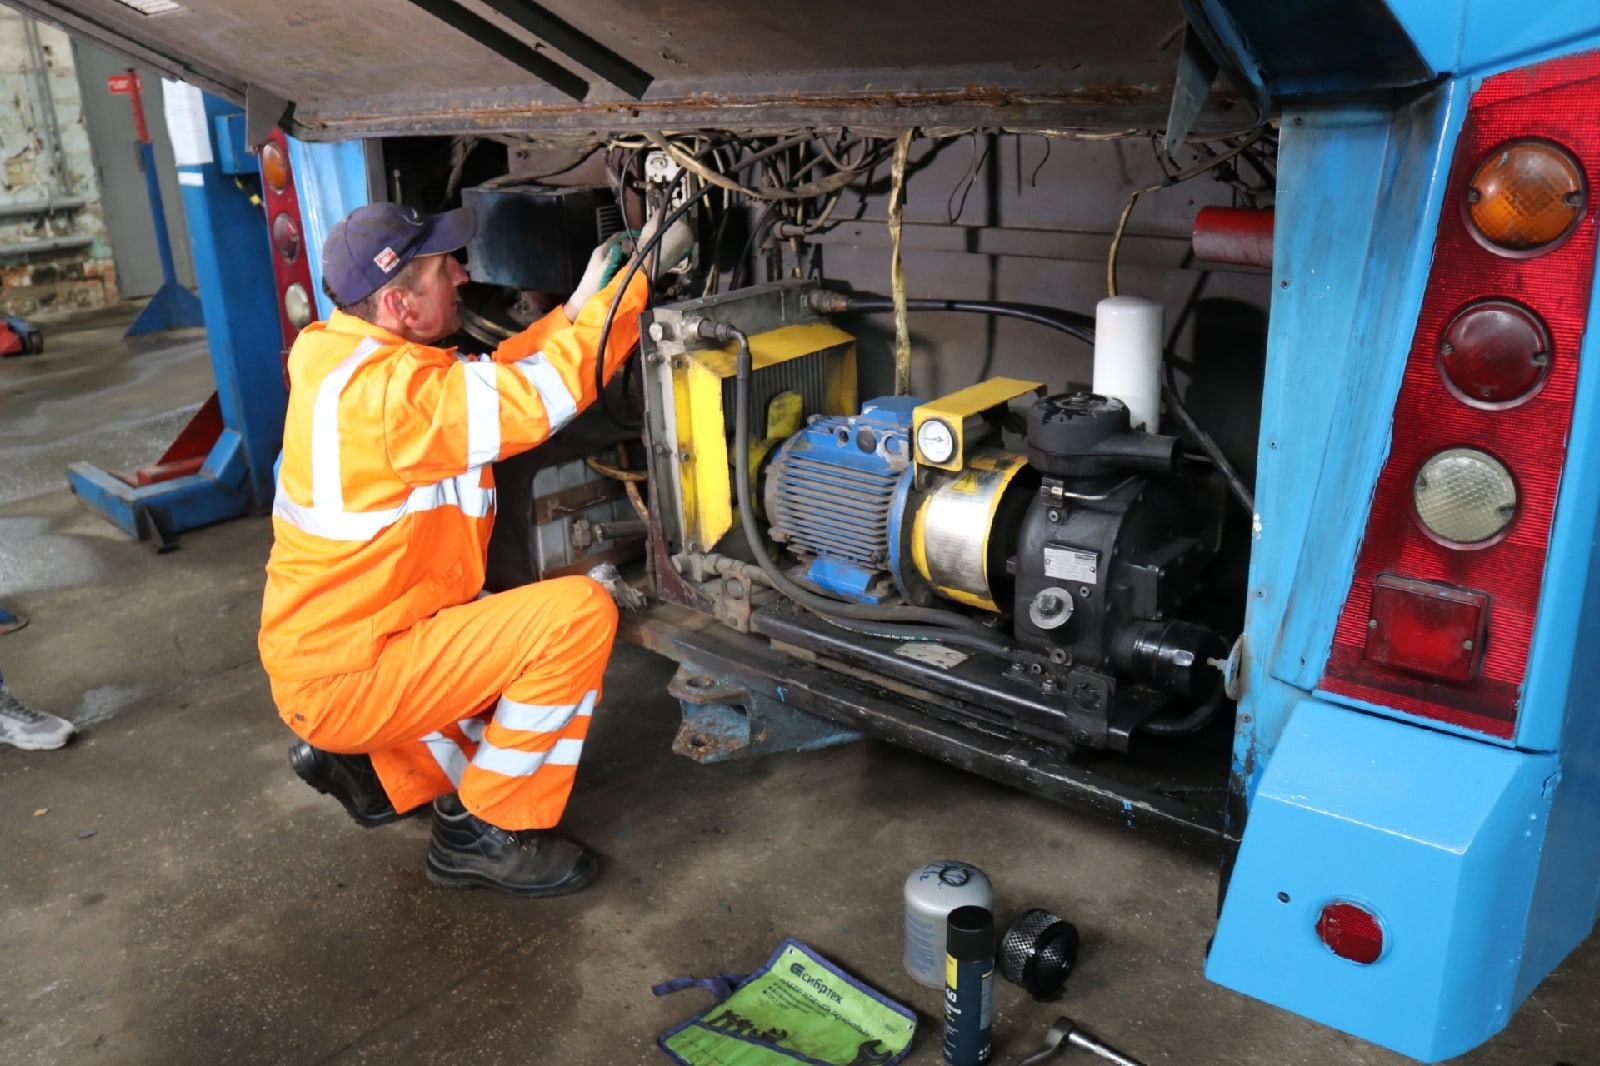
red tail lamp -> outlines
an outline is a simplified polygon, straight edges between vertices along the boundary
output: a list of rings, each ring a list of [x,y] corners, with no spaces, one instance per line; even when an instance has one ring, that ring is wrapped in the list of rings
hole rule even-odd
[[[1369,965],[1377,961],[1383,953],[1385,945],[1383,928],[1375,914],[1363,907],[1347,901],[1337,901],[1324,907],[1317,922],[1316,931],[1320,940],[1337,956],[1362,965]]]
[[[300,253],[302,241],[299,225],[286,211],[280,211],[274,216],[271,226],[271,234],[275,249],[287,260],[294,261]]]
[[[1550,364],[1552,345],[1549,332],[1542,320],[1528,308],[1507,299],[1486,299],[1472,303],[1457,313],[1443,332],[1438,354],[1440,372],[1451,391],[1463,402],[1485,409],[1503,409],[1524,402],[1542,385]]]
[[[1482,593],[1386,574],[1374,580],[1368,632],[1364,652],[1369,662],[1447,680],[1462,681],[1472,679],[1482,652],[1489,597]]]

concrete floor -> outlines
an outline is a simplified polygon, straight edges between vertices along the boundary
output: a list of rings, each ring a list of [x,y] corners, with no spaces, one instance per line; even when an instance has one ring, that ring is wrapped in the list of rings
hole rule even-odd
[[[564,829],[602,850],[609,864],[601,881],[576,897],[537,903],[430,888],[423,877],[426,820],[365,832],[293,776],[254,644],[269,522],[254,517],[182,536],[180,550],[159,557],[80,508],[64,488],[63,467],[80,458],[123,469],[153,459],[210,387],[203,337],[193,331],[131,345],[120,340],[124,312],[51,326],[44,356],[0,360],[0,603],[33,616],[32,626],[0,639],[0,664],[19,695],[77,721],[82,736],[58,753],[0,750],[0,1059],[9,1064],[152,1063],[525,1063],[590,1065],[667,1062],[653,1038],[702,1005],[702,992],[652,999],[650,985],[671,976],[754,969],[784,936],[796,936],[923,1016],[910,1063],[939,1063],[939,994],[917,985],[902,971],[900,883],[926,859],[957,856],[979,864],[996,880],[1000,917],[1044,905],[1079,924],[1085,947],[1063,1003],[1043,1006],[997,981],[995,1063],[1015,1063],[1064,1012],[1151,1064],[1392,1065],[1406,1060],[1205,982],[1200,969],[1216,906],[1214,862],[872,741],[835,751],[703,768],[668,753],[679,712],[663,689],[673,665],[632,648],[619,648]],[[1594,1062],[1600,952],[1587,943],[1534,994],[1503,1034],[1459,1063],[1492,1066]],[[1092,1062],[1075,1050],[1057,1061]]]

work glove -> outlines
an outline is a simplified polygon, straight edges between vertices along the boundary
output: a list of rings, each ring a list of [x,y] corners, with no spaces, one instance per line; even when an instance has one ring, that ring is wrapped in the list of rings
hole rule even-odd
[[[614,564],[604,563],[591,569],[586,576],[602,585],[620,609],[635,612],[643,610],[650,603],[645,593],[626,582]]]
[[[665,272],[676,266],[688,256],[694,244],[694,235],[686,221],[681,217],[670,225],[657,246],[659,257],[659,272]],[[639,234],[638,249],[646,249],[660,225],[661,218],[667,209],[663,207],[662,212],[649,216]],[[647,254],[647,264],[651,257]]]
[[[575,321],[583,306],[601,290],[617,273],[627,258],[625,234],[618,232],[597,247],[591,255],[581,280],[564,307],[568,321]]]

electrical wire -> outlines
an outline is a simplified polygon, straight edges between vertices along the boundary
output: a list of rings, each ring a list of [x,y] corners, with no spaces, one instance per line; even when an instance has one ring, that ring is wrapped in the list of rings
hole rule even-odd
[[[891,260],[890,269],[895,331],[895,395],[909,395],[911,353],[904,274],[901,250],[906,171],[915,129],[906,129],[897,140],[894,156],[892,189],[888,209],[889,226],[891,241]]]

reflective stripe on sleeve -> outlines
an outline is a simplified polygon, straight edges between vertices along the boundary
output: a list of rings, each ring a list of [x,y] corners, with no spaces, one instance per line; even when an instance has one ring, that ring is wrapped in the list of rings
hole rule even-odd
[[[312,493],[313,507],[343,510],[342,476],[340,460],[340,439],[338,421],[340,395],[359,365],[382,345],[375,338],[367,337],[325,377],[319,386],[313,410],[311,442]]]
[[[468,764],[468,759],[461,747],[455,742],[441,733],[435,732],[422,738],[434,760],[455,786],[459,787],[462,776]]]
[[[456,507],[469,517],[480,518],[493,514],[496,506],[496,490],[481,488],[481,472],[469,469],[465,474],[432,485],[419,487],[411,491],[405,502],[394,508],[361,512],[345,511],[342,506],[305,506],[294,503],[281,488],[275,493],[273,512],[275,517],[302,531],[328,540],[365,542],[370,540],[406,515],[447,507]]]
[[[578,705],[525,705],[502,696],[493,715],[496,723],[505,729],[537,733],[548,733],[560,730],[575,717],[591,716],[599,693],[591,689]]]
[[[457,723],[464,736],[475,744],[481,742],[487,723],[484,719],[475,717],[462,720]]]
[[[473,767],[508,777],[529,777],[545,765],[559,765],[574,766],[578,763],[583,744],[581,739],[562,738],[547,752],[531,752],[496,747],[486,741],[480,744],[471,762]]]
[[[500,402],[497,376],[499,368],[494,362],[468,362],[460,364],[464,370],[467,441],[467,467],[479,467],[498,459],[501,444],[500,417]]]
[[[577,415],[578,407],[565,382],[556,368],[545,360],[542,352],[538,352],[512,364],[530,383],[538,393],[545,407],[551,434],[563,427]]]

